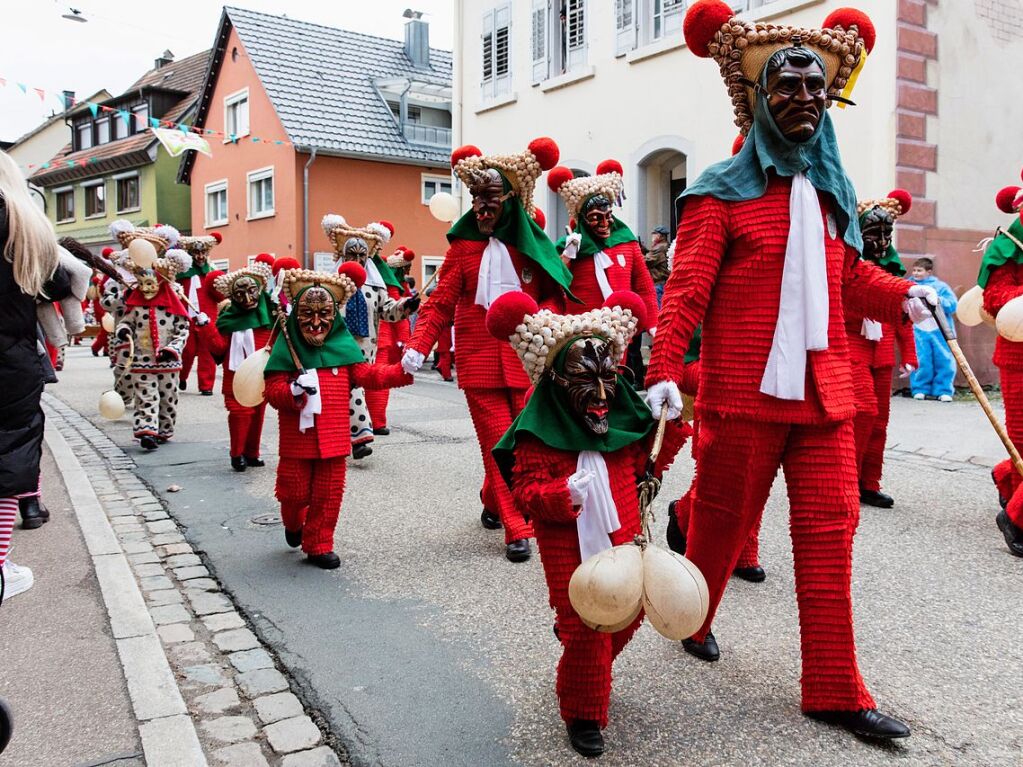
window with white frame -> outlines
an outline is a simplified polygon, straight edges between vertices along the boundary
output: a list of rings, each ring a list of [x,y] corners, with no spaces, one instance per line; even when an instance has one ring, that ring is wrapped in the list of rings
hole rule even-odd
[[[248,88],[223,98],[225,119],[224,131],[229,140],[249,135],[249,117]]]
[[[76,126],[76,140],[75,152],[93,147],[93,134],[91,121]]]
[[[226,180],[205,184],[205,227],[226,225],[228,221],[228,185]]]
[[[102,118],[96,121],[96,144],[99,145],[107,143],[110,141],[110,118]]]
[[[54,190],[56,209],[56,219],[57,223],[69,222],[75,220],[75,207],[74,190],[71,186]]]
[[[119,213],[136,211],[140,209],[140,194],[139,177],[137,173],[115,177],[116,204],[116,211]]]
[[[484,13],[481,37],[482,65],[481,94],[483,102],[492,101],[511,92],[510,43],[511,4],[504,4]]]
[[[111,127],[113,141],[125,138],[130,135],[129,122],[118,114],[111,117],[112,124]]]
[[[420,258],[422,266],[422,285],[426,285],[433,276],[439,269],[443,263],[444,259],[440,257],[432,256],[424,256]]]
[[[681,43],[682,25],[687,7],[687,0],[615,0],[615,27],[616,55],[622,55],[641,45],[645,45],[666,39],[678,39]],[[742,10],[752,6],[762,5],[765,0],[733,0],[731,5]]]
[[[273,216],[275,212],[274,207],[274,190],[273,186],[274,174],[273,166],[248,173],[248,218],[253,219]]]
[[[226,258],[221,259],[211,260],[209,262],[213,270],[216,270],[225,272],[230,271],[230,259]]]
[[[587,13],[586,0],[532,0],[531,31],[532,83],[538,83],[550,77],[556,77],[585,67],[587,62]]]
[[[437,193],[442,192],[451,194],[453,190],[453,184],[450,176],[446,176],[422,174],[422,204],[429,204],[431,198]]]
[[[140,133],[149,129],[149,107],[147,102],[133,107],[132,111],[134,118],[134,133]]]
[[[100,182],[87,185],[84,185],[85,209],[85,218],[97,218],[104,217],[106,213],[105,188],[105,182],[101,181]]]

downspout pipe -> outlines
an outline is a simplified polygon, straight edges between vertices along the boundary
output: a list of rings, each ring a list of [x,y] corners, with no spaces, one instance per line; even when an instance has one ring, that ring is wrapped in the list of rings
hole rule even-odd
[[[316,147],[310,147],[310,157],[304,167],[303,174],[303,257],[302,262],[305,269],[311,269],[310,260],[309,217],[309,170],[316,158]]]

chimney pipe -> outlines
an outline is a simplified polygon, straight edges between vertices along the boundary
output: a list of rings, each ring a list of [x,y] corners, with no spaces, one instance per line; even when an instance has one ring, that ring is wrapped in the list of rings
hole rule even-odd
[[[174,61],[174,54],[167,48],[160,57],[155,60],[154,69],[160,69]]]
[[[68,111],[73,108],[75,101],[75,91],[69,90],[65,90],[62,92],[62,96],[64,107],[64,111]]]
[[[405,16],[410,19],[405,23],[405,52],[412,65],[417,68],[430,68],[429,37],[429,23],[420,19],[421,13],[406,11]]]

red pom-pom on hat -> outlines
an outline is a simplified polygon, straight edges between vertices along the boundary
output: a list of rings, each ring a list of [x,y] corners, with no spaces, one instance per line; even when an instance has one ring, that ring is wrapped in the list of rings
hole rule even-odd
[[[102,249],[101,254],[103,257],[108,258],[116,251],[111,247],[106,247]]]
[[[547,221],[544,212],[539,207],[535,207],[533,214],[533,219],[536,223],[541,229],[545,229]]]
[[[548,137],[543,137],[532,140],[527,147],[537,160],[542,170],[546,171],[552,169],[558,162],[560,155],[560,151],[555,141]]]
[[[395,229],[394,225],[390,222],[386,220],[381,219],[378,223],[389,231],[392,237],[395,233]]]
[[[823,26],[827,29],[838,27],[847,30],[854,26],[857,28],[859,36],[863,39],[865,48],[868,53],[872,52],[876,41],[876,30],[872,21],[865,13],[855,8],[844,7],[834,10],[825,20]]]
[[[548,186],[553,192],[558,192],[562,185],[568,181],[572,180],[574,177],[572,170],[564,166],[557,166],[550,170],[547,179]]]
[[[214,231],[209,234],[218,244],[222,243],[223,238],[221,232]]]
[[[267,253],[260,253],[255,257],[254,262],[257,263],[261,263],[271,267],[271,270],[275,262],[275,258],[271,255]]]
[[[337,270],[338,274],[346,275],[354,282],[357,288],[361,288],[364,284],[367,276],[366,271],[362,266],[355,262],[343,262],[338,265]]]
[[[901,211],[900,215],[904,215],[911,210],[913,202],[913,198],[911,193],[904,189],[898,188],[893,190],[889,193],[888,197],[897,201],[899,204]]]
[[[1014,186],[1009,186],[1000,190],[996,196],[996,205],[1003,213],[1013,213],[1017,211],[1016,202],[1017,195],[1022,191],[1020,187]]]
[[[599,164],[596,169],[596,174],[599,175],[611,173],[615,173],[624,176],[624,171],[620,162],[614,159],[607,159]]]
[[[502,295],[493,302],[487,312],[485,321],[488,332],[497,339],[507,341],[513,334],[517,326],[523,323],[525,316],[538,313],[538,306],[535,300],[524,292],[514,291]]]
[[[741,151],[745,144],[746,137],[740,133],[733,142],[732,149],[732,154],[733,156],[737,155]]]
[[[710,57],[709,45],[722,26],[730,20],[735,14],[731,7],[721,0],[698,0],[689,7],[683,23],[683,33],[687,44],[694,54],[702,58]]]
[[[226,273],[221,270],[213,270],[204,276],[202,283],[202,288],[205,293],[215,301],[221,300],[226,297],[214,288],[214,281]]]
[[[647,325],[647,313],[645,304],[639,295],[632,291],[622,290],[612,292],[605,301],[602,306],[612,308],[617,306],[623,309],[628,309],[637,320],[639,329],[645,329]]]
[[[452,152],[451,159],[451,166],[453,167],[461,160],[466,158],[482,156],[482,151],[477,147],[473,145],[463,145]]]
[[[301,268],[301,264],[296,258],[288,256],[276,258],[272,266],[272,271],[275,276],[281,271]]]
[[[415,258],[415,253],[412,249],[408,248],[402,248],[403,259],[407,262],[412,262]]]

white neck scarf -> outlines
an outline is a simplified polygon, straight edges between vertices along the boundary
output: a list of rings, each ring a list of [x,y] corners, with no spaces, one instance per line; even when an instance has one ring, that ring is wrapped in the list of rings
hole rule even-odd
[[[314,426],[315,422],[315,416],[322,412],[322,400],[320,392],[318,371],[315,369],[305,371],[315,380],[312,384],[316,389],[316,393],[311,395],[307,393],[306,401],[300,413],[299,420],[299,430],[302,434],[308,429]]]
[[[602,454],[595,451],[580,451],[577,461],[577,470],[585,469],[594,473],[595,477],[581,506],[580,514],[577,518],[577,533],[579,541],[581,561],[585,561],[590,557],[612,547],[609,534],[620,529],[621,525],[611,491],[607,467]]]
[[[829,299],[824,242],[824,225],[816,189],[802,172],[793,176],[790,198],[790,228],[787,242],[778,315],[771,349],[760,387],[762,393],[781,399],[802,401],[805,397],[805,383],[807,351],[828,349]]]
[[[231,336],[228,363],[228,369],[235,372],[241,364],[255,351],[255,342],[253,328],[237,331],[233,331]]]
[[[366,284],[372,287],[382,288],[386,287],[378,268],[371,257],[366,261],[366,271],[367,273]]]
[[[189,319],[194,319],[197,315],[197,311],[191,307],[199,307],[198,289],[201,284],[201,279],[198,275],[194,275],[189,279],[188,292],[188,298],[191,304],[187,307]]]
[[[612,261],[610,257],[602,251],[597,251],[594,255],[593,262],[596,279],[604,299],[607,299],[612,292],[606,273],[606,269],[612,265]]]
[[[883,338],[883,328],[881,323],[868,318],[864,318],[861,327],[861,334],[867,341],[878,342]]]
[[[507,292],[521,290],[521,284],[509,252],[504,243],[491,236],[483,254],[480,266],[475,299],[476,304],[488,309],[493,301]]]

